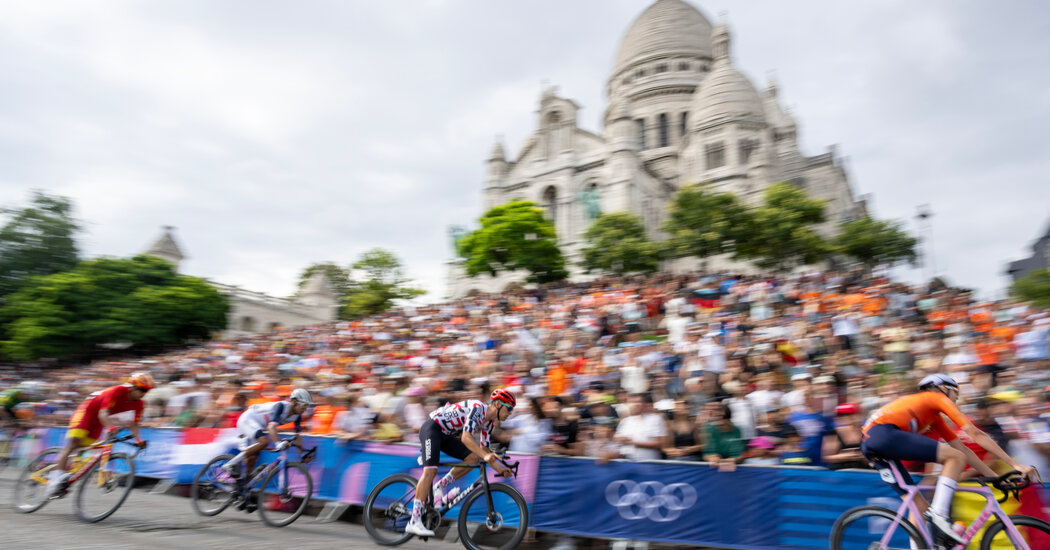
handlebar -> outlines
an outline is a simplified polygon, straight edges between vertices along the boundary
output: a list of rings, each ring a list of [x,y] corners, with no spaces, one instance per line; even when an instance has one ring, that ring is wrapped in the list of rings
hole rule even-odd
[[[997,499],[999,503],[1003,503],[1013,494],[1014,498],[1020,501],[1020,497],[1019,492],[1031,486],[1031,480],[1022,476],[1019,471],[1014,470],[997,477],[978,477],[971,480],[986,486],[990,485],[1004,493],[1002,498]]]
[[[511,473],[507,476],[503,476],[502,474],[497,474],[497,477],[512,477],[516,478],[518,475],[518,469],[520,461],[511,463],[508,456],[504,455],[496,455],[499,461],[509,469]]]

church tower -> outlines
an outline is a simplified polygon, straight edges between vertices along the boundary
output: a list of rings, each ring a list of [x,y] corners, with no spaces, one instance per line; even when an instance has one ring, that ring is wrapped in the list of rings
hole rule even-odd
[[[180,262],[185,258],[180,248],[174,239],[173,232],[176,229],[172,226],[163,226],[163,232],[158,238],[143,254],[160,258],[172,264],[176,272],[178,271]]]

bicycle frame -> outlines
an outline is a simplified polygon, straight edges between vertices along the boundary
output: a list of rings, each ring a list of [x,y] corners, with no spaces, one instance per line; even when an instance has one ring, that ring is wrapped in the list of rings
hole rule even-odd
[[[101,453],[95,455],[86,462],[81,462],[75,469],[73,474],[67,481],[67,486],[72,486],[77,482],[97,463],[101,461],[103,468],[107,463],[109,457],[112,452],[113,446],[117,443],[130,440],[134,436],[126,436],[121,438],[95,443],[90,446],[82,448],[78,451],[78,455],[92,450],[101,449]],[[48,483],[48,479],[42,475],[48,472],[54,467],[48,467],[33,473],[30,478],[39,483],[45,485]],[[104,479],[100,475],[99,484],[100,486],[104,484]],[[73,458],[75,465],[79,458]]]
[[[288,479],[287,466],[289,461],[287,457],[288,448],[280,451],[277,459],[269,463],[256,474],[244,483],[241,489],[242,493],[250,491],[257,483],[261,484],[272,471],[276,468],[281,468],[281,474],[278,480],[278,486],[281,491],[287,488]],[[306,459],[315,452],[316,448],[303,452],[301,459]],[[265,490],[264,486],[259,488]],[[265,449],[272,451],[273,449]]]
[[[480,461],[476,463],[439,463],[438,467],[463,467],[480,470],[480,477],[463,490],[451,501],[436,511],[442,517],[475,490],[479,487],[484,487],[488,509],[491,511],[494,506],[492,499],[492,494],[490,490],[486,463]],[[510,467],[516,477],[518,464],[516,463]],[[433,495],[432,491],[428,498],[432,503]],[[509,466],[505,461],[504,464]]]
[[[970,524],[963,534],[963,543],[957,548],[965,548],[994,514],[1003,523],[1008,536],[1017,550],[1030,550],[1027,543],[1010,520],[1007,514],[1003,512],[992,490],[986,486],[972,487],[959,485],[956,490],[960,492],[976,493],[983,496],[987,503],[974,522]],[[906,512],[911,513],[913,518],[921,518],[915,498],[924,491],[933,492],[936,486],[928,486],[910,485],[905,482],[896,464],[891,461],[888,464],[898,486],[908,491],[897,511],[897,515],[879,543],[884,547],[888,547],[895,529],[903,521],[907,521]],[[933,548],[934,542],[931,534],[926,527],[925,522],[920,520],[916,525],[928,547]]]

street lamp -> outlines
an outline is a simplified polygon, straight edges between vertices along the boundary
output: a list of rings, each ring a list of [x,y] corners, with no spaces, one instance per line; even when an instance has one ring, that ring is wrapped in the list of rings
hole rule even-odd
[[[932,238],[932,221],[933,213],[929,204],[922,204],[917,207],[916,219],[919,227],[920,238],[924,241],[921,248],[922,252],[920,255],[925,278],[930,280],[937,275],[937,271]],[[929,266],[929,272],[925,269]]]

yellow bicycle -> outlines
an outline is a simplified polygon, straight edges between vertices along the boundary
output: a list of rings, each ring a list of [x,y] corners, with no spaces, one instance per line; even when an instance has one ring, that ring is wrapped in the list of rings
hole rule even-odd
[[[64,497],[74,485],[78,485],[74,502],[74,509],[81,520],[91,523],[100,521],[113,514],[125,501],[134,485],[134,459],[142,449],[137,449],[132,455],[112,451],[115,444],[131,440],[134,436],[129,435],[118,438],[112,437],[80,450],[71,459],[70,477],[56,496],[48,498],[47,487],[51,471],[55,469],[62,447],[52,447],[39,454],[27,464],[17,482],[14,492],[14,505],[19,512],[32,513],[43,507],[50,500]]]

